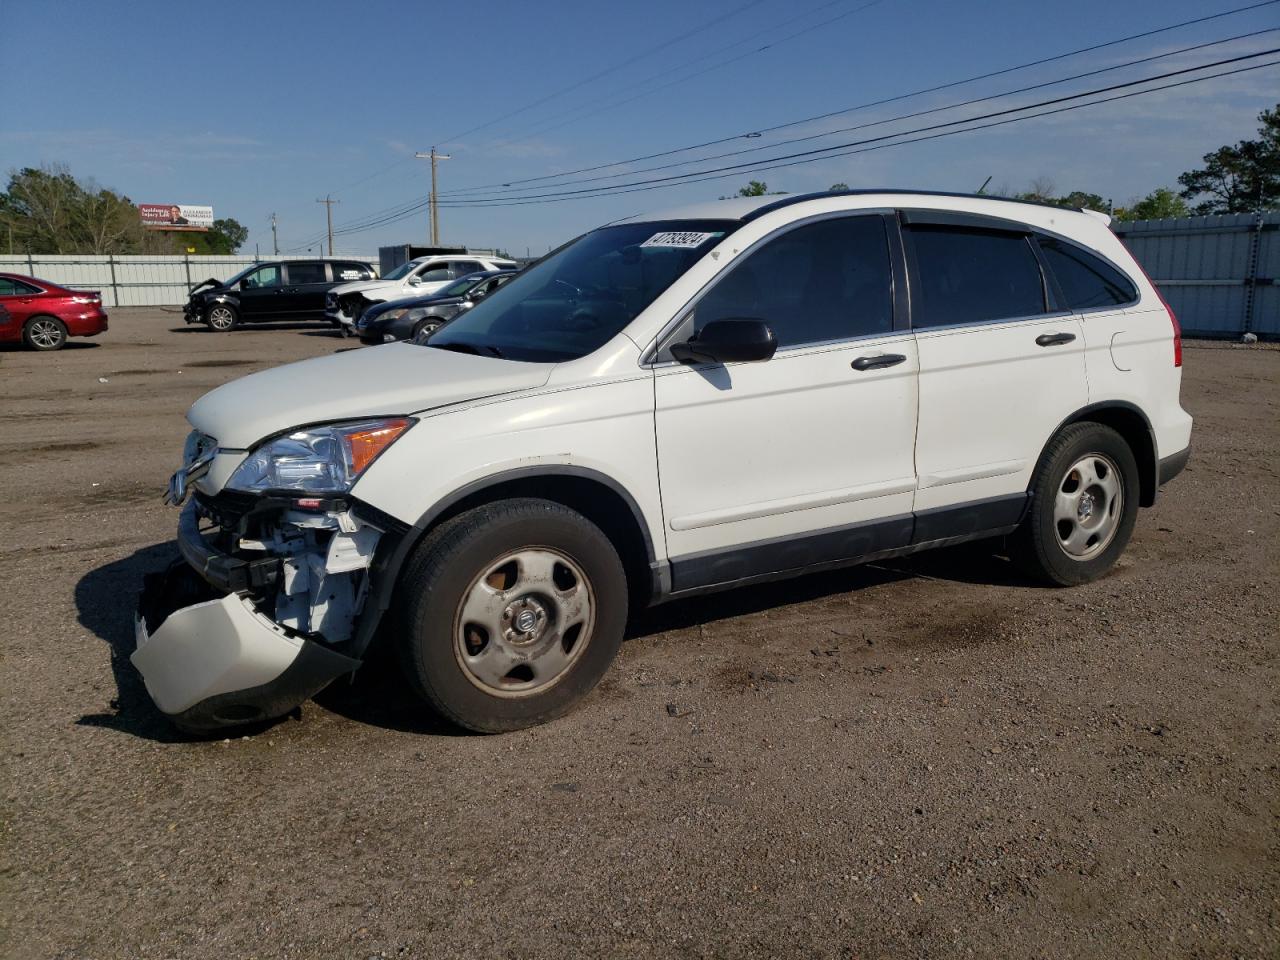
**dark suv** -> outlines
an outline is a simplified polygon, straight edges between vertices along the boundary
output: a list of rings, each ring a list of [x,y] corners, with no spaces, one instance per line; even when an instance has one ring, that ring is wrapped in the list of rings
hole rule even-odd
[[[217,332],[231,330],[242,322],[302,320],[324,320],[325,293],[335,286],[353,281],[373,279],[376,275],[372,266],[366,262],[329,260],[298,260],[256,263],[224,282],[212,278],[194,288],[184,309],[184,319],[189,323],[204,323]]]

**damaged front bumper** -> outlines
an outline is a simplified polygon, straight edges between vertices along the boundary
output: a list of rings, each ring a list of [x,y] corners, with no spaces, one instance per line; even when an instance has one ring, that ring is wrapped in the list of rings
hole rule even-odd
[[[145,581],[135,621],[137,647],[131,658],[157,707],[185,729],[204,731],[280,717],[338,678],[359,668],[361,651],[355,649],[356,623],[369,595],[370,567],[384,531],[358,516],[343,502],[312,503],[302,510],[295,502],[246,497],[228,508],[225,497],[188,501],[180,519],[178,543],[183,560]]]

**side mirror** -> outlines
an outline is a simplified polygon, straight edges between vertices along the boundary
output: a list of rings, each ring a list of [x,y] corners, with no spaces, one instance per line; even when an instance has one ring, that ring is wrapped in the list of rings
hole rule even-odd
[[[773,357],[777,348],[776,336],[764,320],[743,318],[718,320],[707,323],[691,340],[671,345],[670,349],[672,356],[681,363],[697,363],[702,362],[719,363],[767,361]]]

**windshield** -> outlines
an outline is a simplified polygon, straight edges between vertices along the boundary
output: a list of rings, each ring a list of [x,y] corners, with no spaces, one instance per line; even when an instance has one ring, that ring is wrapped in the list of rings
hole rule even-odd
[[[408,261],[392,270],[391,272],[381,277],[382,280],[399,280],[406,276],[418,264],[414,261]]]
[[[536,362],[558,362],[586,356],[610,340],[739,223],[727,220],[703,221],[681,220],[607,226],[578,238],[522,272],[434,334],[427,346]]]
[[[435,296],[445,297],[448,296],[462,296],[486,278],[484,275],[472,275],[459,279],[452,284],[439,291]]]

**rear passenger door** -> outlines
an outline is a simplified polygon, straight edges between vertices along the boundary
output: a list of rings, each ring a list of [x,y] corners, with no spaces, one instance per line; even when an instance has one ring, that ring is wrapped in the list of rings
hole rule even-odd
[[[1063,420],[1088,402],[1082,331],[1078,319],[1058,304],[1029,231],[988,218],[911,211],[903,213],[903,237],[910,280],[912,326],[919,353],[919,421],[916,450],[917,483],[917,543],[1014,524],[1019,519],[1032,472],[1049,437]]]
[[[285,264],[286,283],[281,300],[281,316],[290,319],[322,319],[324,310],[324,296],[329,286],[327,266],[324,262],[310,261],[298,261]]]

